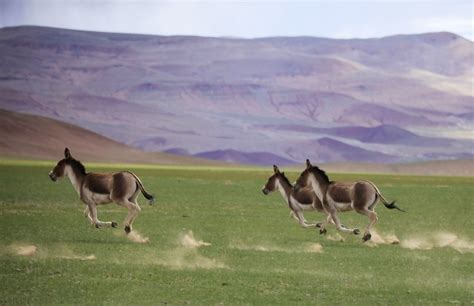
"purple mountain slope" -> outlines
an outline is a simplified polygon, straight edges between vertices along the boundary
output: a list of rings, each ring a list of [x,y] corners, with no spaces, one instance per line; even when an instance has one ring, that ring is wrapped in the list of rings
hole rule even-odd
[[[364,162],[387,163],[396,161],[398,159],[394,156],[382,153],[372,151],[357,147],[352,146],[336,140],[329,138],[325,137],[314,141],[316,154],[318,155],[319,159],[328,162],[344,160],[348,160],[360,162]],[[336,152],[335,157],[333,152]]]
[[[184,155],[206,154],[208,158],[225,159],[253,164],[272,164],[271,159],[291,163],[309,158],[319,158],[334,161],[407,161],[460,158],[471,154],[473,145],[472,91],[474,43],[459,36],[446,32],[414,35],[400,35],[376,39],[349,39],[343,40],[307,37],[279,37],[255,39],[237,39],[182,36],[159,36],[90,32],[38,27],[0,28],[0,108],[49,117],[78,125],[123,143],[148,151],[166,151]]]
[[[331,128],[321,128],[297,125],[268,125],[264,126],[256,126],[259,128],[294,132],[297,133],[301,133],[327,135],[333,137],[343,138],[349,140],[357,140],[363,143],[370,143],[392,145],[397,145],[429,147],[449,146],[456,142],[447,138],[441,138],[420,136],[416,134],[399,127],[391,125],[383,125],[372,127],[350,126]],[[463,141],[459,140],[456,143],[462,143]],[[469,145],[469,142],[464,141],[466,145]]]
[[[204,152],[198,153],[193,156],[202,158],[222,161],[234,163],[244,164],[267,165],[271,165],[275,164],[282,165],[287,165],[296,164],[297,162],[276,155],[271,153],[263,152],[242,152],[235,150],[229,149],[231,150],[220,150]]]
[[[184,156],[188,156],[190,155],[188,151],[186,149],[180,148],[171,148],[166,150],[163,152],[175,155]]]
[[[334,135],[346,138],[355,139],[365,143],[393,144],[397,144],[413,146],[430,146],[434,147],[439,146],[447,146],[452,145],[453,141],[441,138],[425,137],[420,136],[396,126],[390,125],[383,125],[375,127],[343,127],[330,129],[334,134]]]

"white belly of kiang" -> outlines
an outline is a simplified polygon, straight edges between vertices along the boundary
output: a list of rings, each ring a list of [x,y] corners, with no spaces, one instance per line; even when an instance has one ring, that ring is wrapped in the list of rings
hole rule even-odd
[[[351,203],[342,203],[332,201],[337,210],[341,212],[348,211],[353,209]]]
[[[313,208],[312,204],[302,204],[297,201],[293,198],[291,198],[291,199],[293,206],[298,208],[299,210],[304,211],[310,211],[314,210],[314,206]]]
[[[94,202],[97,204],[106,204],[111,202],[110,198],[108,194],[100,194],[94,193],[92,197],[93,197]]]

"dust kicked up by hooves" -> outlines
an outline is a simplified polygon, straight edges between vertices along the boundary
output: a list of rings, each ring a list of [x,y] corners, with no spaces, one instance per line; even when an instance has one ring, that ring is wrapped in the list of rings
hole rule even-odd
[[[122,231],[114,231],[114,235],[119,237],[123,237],[124,236],[130,241],[136,243],[137,243],[143,244],[151,242],[149,238],[144,236],[140,233],[134,229],[132,231],[127,234]]]
[[[38,249],[37,246],[33,245],[12,245],[10,247],[16,255],[23,256],[31,256],[35,255]]]
[[[412,250],[430,250],[436,248],[452,248],[462,254],[467,253],[474,253],[474,242],[468,239],[460,237],[454,233],[446,232],[442,232],[431,234],[422,235],[420,234],[409,236],[406,238],[400,239],[393,234],[383,235],[374,230],[371,231],[372,236],[370,241],[366,242],[365,245],[372,247],[382,244],[400,244],[401,247]]]
[[[474,253],[474,242],[469,240],[465,238],[462,238],[453,233],[445,232],[439,232],[441,233],[430,234],[422,236],[422,235],[413,236],[409,238],[402,240],[401,245],[404,248],[415,250],[429,250],[435,248],[445,248],[447,247],[452,248],[462,254],[467,253]]]
[[[364,244],[370,247],[374,247],[381,244],[400,244],[400,239],[394,234],[382,234],[378,233],[375,229],[371,229],[371,239]]]
[[[127,236],[128,240],[129,240],[136,243],[149,243],[149,238],[147,237],[142,236],[138,231],[134,230],[131,231],[131,232],[127,234]]]
[[[298,247],[286,247],[278,246],[273,244],[265,243],[260,243],[256,244],[254,243],[250,244],[242,241],[237,241],[230,244],[229,247],[235,249],[242,250],[246,250],[266,252],[273,252],[296,253],[322,253],[323,251],[322,245],[318,243],[307,243],[302,245]]]
[[[327,234],[326,237],[327,240],[332,241],[343,242],[346,240],[338,233],[334,233],[336,234]]]
[[[7,248],[10,253],[20,256],[29,256],[42,259],[47,258],[69,259],[72,260],[95,260],[96,256],[92,254],[90,255],[81,255],[76,253],[66,245],[61,244],[47,247],[42,247],[30,244],[17,243],[13,243]]]
[[[208,247],[212,244],[195,238],[193,231],[189,230],[187,233],[183,233],[178,236],[177,247],[166,252],[163,257],[158,260],[158,264],[160,264],[175,269],[206,269],[229,268],[220,259],[214,258],[210,258],[200,254],[199,253],[198,249],[202,247]]]
[[[211,246],[211,243],[205,242],[201,240],[197,240],[194,236],[194,234],[192,230],[191,230],[186,233],[187,234],[182,235],[181,239],[180,240],[180,244],[185,247],[190,248],[198,248],[204,246]]]

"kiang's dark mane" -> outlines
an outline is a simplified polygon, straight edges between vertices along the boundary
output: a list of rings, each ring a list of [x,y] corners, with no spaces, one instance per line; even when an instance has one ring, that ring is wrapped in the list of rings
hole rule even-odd
[[[86,170],[83,164],[79,161],[73,158],[70,158],[69,161],[70,164],[73,170],[73,171],[77,171],[79,174],[86,175]]]
[[[327,183],[330,183],[330,180],[325,171],[321,169],[316,166],[313,166],[309,169],[307,170],[311,171],[314,174],[319,176],[323,178]]]
[[[280,175],[283,180],[290,186],[293,186],[285,175],[284,173],[280,172]]]

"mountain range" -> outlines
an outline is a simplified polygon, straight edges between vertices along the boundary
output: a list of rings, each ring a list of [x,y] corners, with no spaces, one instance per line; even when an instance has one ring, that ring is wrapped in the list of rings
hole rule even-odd
[[[62,159],[65,147],[70,148],[73,156],[87,163],[90,162],[158,164],[222,166],[222,163],[191,157],[184,157],[158,152],[145,152],[114,141],[91,131],[60,121],[44,117],[0,110],[0,156],[12,159],[35,159],[56,161]]]
[[[136,149],[248,164],[293,164],[309,158],[319,162],[333,162],[346,161],[388,163],[446,159],[472,159],[474,155],[473,129],[474,125],[473,69],[474,65],[474,43],[454,34],[445,32],[395,36],[373,39],[349,39],[343,40],[309,37],[281,37],[250,39],[183,36],[160,36],[90,32],[25,26],[0,29],[0,109],[48,117],[79,126]]]

